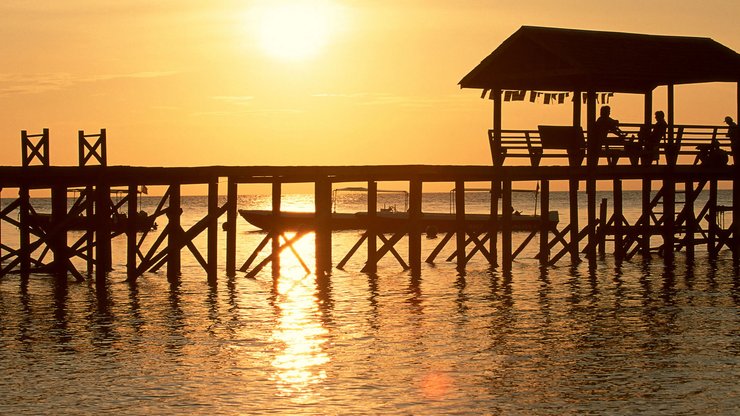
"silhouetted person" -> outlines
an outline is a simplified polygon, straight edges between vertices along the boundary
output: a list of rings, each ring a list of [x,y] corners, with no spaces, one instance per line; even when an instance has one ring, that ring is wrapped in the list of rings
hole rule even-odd
[[[655,123],[649,131],[642,137],[640,137],[640,143],[642,147],[643,157],[643,163],[648,164],[657,157],[661,140],[665,137],[668,126],[665,120],[665,115],[663,111],[655,111]]]
[[[607,134],[612,133],[622,138],[624,137],[624,133],[619,128],[619,122],[610,117],[610,112],[611,110],[609,106],[603,106],[600,110],[600,116],[593,125],[593,134],[589,137],[588,150],[588,155],[589,163],[598,164],[598,160],[601,149],[607,142]]]
[[[728,125],[728,129],[727,136],[730,140],[732,156],[735,161],[734,163],[737,163],[738,151],[740,151],[740,130],[737,124],[733,120],[731,116],[726,116],[724,121]]]

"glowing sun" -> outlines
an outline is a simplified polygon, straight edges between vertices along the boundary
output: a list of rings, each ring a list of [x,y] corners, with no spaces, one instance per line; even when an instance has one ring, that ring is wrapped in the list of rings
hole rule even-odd
[[[339,16],[337,7],[329,1],[317,0],[287,0],[277,1],[273,0],[256,7],[256,34],[258,42],[263,51],[271,56],[287,60],[298,60],[312,57],[318,55],[330,41],[336,30]]]

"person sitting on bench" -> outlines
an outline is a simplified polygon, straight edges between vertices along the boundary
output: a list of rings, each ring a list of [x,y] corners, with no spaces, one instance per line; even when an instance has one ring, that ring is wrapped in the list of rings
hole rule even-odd
[[[620,130],[618,120],[615,120],[610,117],[610,112],[611,110],[609,106],[603,106],[600,110],[600,116],[595,122],[593,126],[593,135],[589,136],[588,151],[589,164],[597,164],[599,155],[601,154],[602,147],[608,148],[607,137],[609,133],[612,133],[623,139],[625,138],[625,134]]]

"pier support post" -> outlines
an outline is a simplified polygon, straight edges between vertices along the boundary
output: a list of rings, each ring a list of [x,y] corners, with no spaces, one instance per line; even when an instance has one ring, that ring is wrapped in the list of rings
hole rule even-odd
[[[99,183],[95,189],[95,229],[96,251],[96,284],[105,284],[106,275],[111,269],[112,263],[111,258],[112,254],[111,245],[111,218],[110,195],[110,188],[108,184]]]
[[[707,244],[707,249],[711,258],[716,258],[718,253],[716,248],[717,228],[717,202],[718,184],[716,179],[712,179],[709,181],[710,189],[709,187],[708,210],[708,221]]]
[[[416,274],[420,273],[421,267],[421,228],[422,206],[422,182],[418,179],[411,179],[410,185],[409,228],[409,264],[412,274]]]
[[[489,244],[489,249],[491,260],[491,264],[494,268],[498,266],[498,240],[499,222],[498,209],[501,192],[501,186],[500,181],[492,181],[491,184],[490,220],[491,224],[489,231],[490,235]]]
[[[181,272],[181,248],[180,240],[182,239],[181,216],[182,212],[181,205],[181,188],[180,184],[171,184],[169,188],[170,189],[169,202],[169,207],[167,211],[168,226],[167,269],[167,278],[170,283],[178,283]]]
[[[273,278],[278,278],[280,274],[280,254],[281,250],[280,237],[282,232],[281,211],[282,183],[276,180],[277,181],[272,182],[271,195],[271,206],[274,228],[268,232],[271,239],[271,252],[272,259],[271,270]]]
[[[643,222],[641,226],[640,246],[641,252],[643,256],[650,256],[651,244],[651,220],[652,216],[651,195],[651,189],[652,181],[649,179],[643,179],[642,184],[642,212],[641,217],[643,218]]]
[[[367,238],[367,260],[365,269],[368,273],[373,274],[377,272],[377,220],[377,182],[373,181],[368,181],[368,198],[367,213],[368,217]]]
[[[208,267],[207,274],[209,284],[215,284],[217,280],[218,248],[218,177],[208,182],[208,211],[207,240],[207,263]]]
[[[687,258],[691,261],[693,261],[695,254],[695,235],[697,227],[697,221],[694,209],[694,186],[693,181],[686,181],[685,186],[684,219],[684,225],[685,229],[683,246],[685,246]]]
[[[19,248],[21,278],[25,280],[29,277],[31,260],[30,231],[28,226],[30,218],[30,195],[28,187],[20,187],[19,192],[20,210],[19,214],[21,226],[19,230],[20,235]]]
[[[86,260],[87,275],[91,277],[94,272],[95,265],[94,244],[94,233],[93,220],[95,217],[95,195],[93,186],[87,186],[84,191],[85,193],[85,215],[88,220],[85,229],[85,236],[86,252],[87,262]]]
[[[596,249],[597,243],[596,232],[595,232],[597,223],[596,212],[596,181],[593,176],[595,172],[590,169],[595,169],[595,167],[590,167],[589,172],[589,177],[586,182],[587,194],[587,233],[588,239],[586,247],[586,255],[591,265],[596,261]]]
[[[672,172],[668,172],[667,176],[663,180],[663,255],[665,263],[672,263],[674,258],[675,242],[675,182]]]
[[[604,257],[606,253],[606,226],[608,221],[607,214],[607,198],[602,198],[599,208],[599,218],[598,222],[599,226],[597,235],[598,245],[598,254],[600,258]]]
[[[331,213],[332,205],[331,200],[332,184],[328,178],[321,178],[316,181],[315,186],[315,205],[316,227],[315,241],[316,245],[316,273],[317,277],[322,277],[331,273],[332,264],[331,260],[332,256],[332,249],[331,244],[332,234]]]
[[[228,277],[232,277],[236,275],[236,238],[237,216],[238,186],[234,179],[229,176],[227,186],[227,204],[226,249],[226,273]]]
[[[540,265],[544,266],[548,264],[550,255],[549,244],[549,233],[551,226],[549,215],[549,180],[541,180],[540,196],[541,218],[539,260]]]
[[[465,249],[466,235],[465,212],[465,182],[461,180],[456,180],[455,185],[455,197],[456,217],[456,251],[457,267],[458,271],[464,270],[467,258]]]
[[[512,246],[512,214],[513,210],[512,203],[512,180],[508,177],[503,180],[502,201],[502,265],[503,271],[507,272],[512,270],[513,261]]]
[[[130,279],[136,279],[137,259],[137,220],[138,212],[137,208],[138,202],[138,187],[135,185],[128,185],[128,206],[127,215],[128,219],[126,232],[127,242],[127,262],[126,260],[127,276]]]
[[[58,278],[66,278],[67,250],[67,232],[65,228],[64,230],[57,230],[53,236],[51,236],[48,242],[54,256],[53,269]],[[66,186],[56,185],[51,190],[52,201],[51,212],[51,229],[55,229],[64,221],[67,214],[67,191]]]
[[[624,250],[623,233],[623,202],[622,181],[616,178],[613,182],[613,209],[614,221],[613,225],[614,233],[614,251],[616,264],[619,265],[624,259],[626,254]]]
[[[580,262],[579,253],[579,242],[578,235],[579,237],[578,198],[579,181],[576,179],[569,179],[569,192],[570,224],[570,249],[571,263],[576,264]]]

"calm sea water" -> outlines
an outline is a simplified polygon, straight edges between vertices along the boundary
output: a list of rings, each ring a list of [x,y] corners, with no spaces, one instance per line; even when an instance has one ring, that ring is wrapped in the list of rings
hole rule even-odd
[[[114,268],[106,287],[96,287],[94,282],[60,284],[46,274],[34,274],[25,282],[13,274],[0,280],[0,414],[493,414],[740,414],[740,279],[728,251],[712,261],[701,250],[692,263],[681,252],[669,267],[660,258],[631,260],[617,267],[609,255],[590,268],[586,263],[540,269],[530,248],[518,259],[510,275],[491,268],[480,258],[474,258],[463,275],[445,259],[454,249],[450,246],[434,265],[424,264],[420,276],[411,276],[390,257],[383,259],[376,275],[360,273],[364,259],[361,251],[342,269],[323,280],[306,273],[291,251],[283,253],[279,277],[273,278],[269,266],[254,279],[220,276],[217,285],[211,287],[196,261],[185,251],[181,284],[169,285],[164,270],[143,275],[135,284],[125,283],[125,240],[114,240]],[[238,261],[243,262],[264,236],[240,219]],[[183,225],[190,226],[205,214],[205,198],[185,197]],[[333,234],[334,263],[339,261],[360,236],[354,231]],[[449,194],[425,194],[424,210],[449,212]],[[312,196],[294,195],[284,197],[284,209],[311,209]],[[313,240],[310,234],[298,243],[296,251],[309,266],[313,267]],[[339,201],[338,210],[361,210],[363,199],[349,194]],[[515,207],[527,213],[535,207],[532,194],[516,194]],[[269,207],[269,197],[243,196],[241,207]],[[566,194],[554,194],[550,205],[566,220]],[[468,210],[486,212],[485,196],[470,195]],[[640,196],[630,193],[625,204],[626,216],[634,218]],[[15,241],[18,231],[3,223],[2,242]],[[403,200],[388,194],[379,204],[403,206]],[[423,240],[426,255],[440,240]],[[146,199],[142,208],[152,211],[158,200]],[[220,251],[223,257],[225,235],[220,236]],[[205,236],[195,242],[203,250]],[[38,200],[41,212],[48,201]]]

